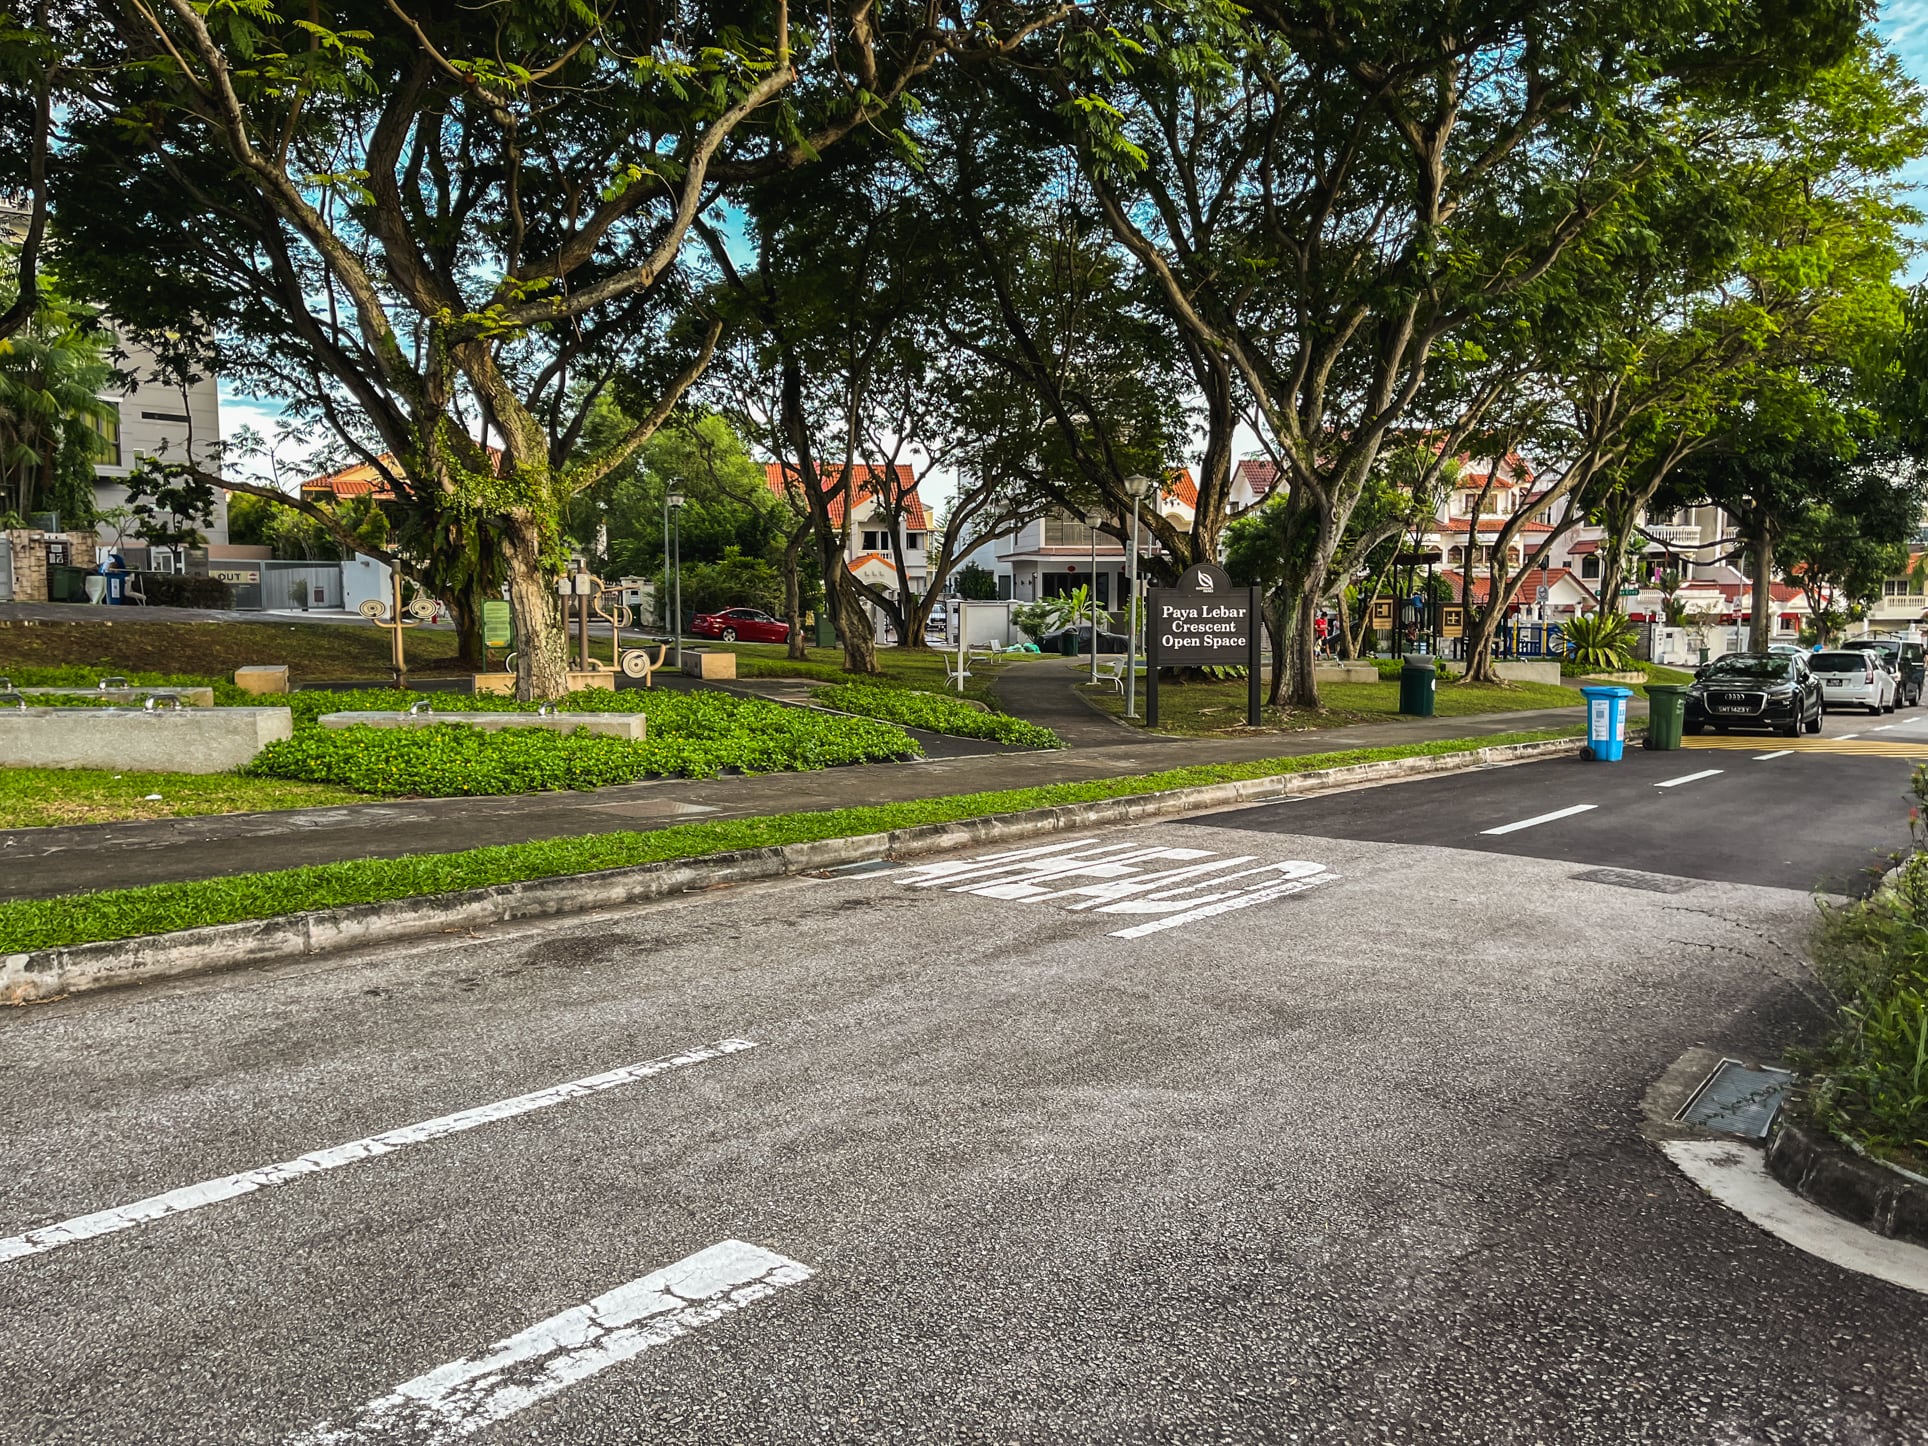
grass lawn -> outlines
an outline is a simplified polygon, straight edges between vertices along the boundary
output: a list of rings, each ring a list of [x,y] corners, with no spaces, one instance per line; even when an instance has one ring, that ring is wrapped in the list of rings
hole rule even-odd
[[[1247,681],[1241,679],[1222,682],[1197,681],[1160,686],[1160,733],[1207,735],[1245,729]],[[1374,684],[1324,684],[1319,688],[1324,710],[1262,709],[1264,728],[1293,731],[1398,720],[1399,684],[1384,681]],[[1577,689],[1527,683],[1502,685],[1439,683],[1435,696],[1435,716],[1447,717],[1575,706],[1584,701]],[[1082,685],[1084,693],[1113,717],[1123,718],[1123,699],[1107,685]],[[1137,694],[1141,715],[1145,706],[1143,675]]]
[[[90,672],[128,675],[139,673],[212,675],[228,679],[240,666],[286,664],[296,682],[388,678],[391,645],[387,633],[370,623],[204,622],[155,618],[152,610],[138,610],[136,621],[79,620],[72,622],[0,621],[0,676],[24,667],[74,665]],[[456,638],[453,630],[417,628],[409,630],[404,647],[411,670],[426,674],[455,672]],[[100,609],[74,609],[78,613],[98,613]]]
[[[115,774],[104,770],[0,768],[0,828],[25,828],[318,807],[371,801],[365,796],[336,786],[222,774],[136,773]]]
[[[1230,764],[1196,766],[1127,777],[861,807],[683,824],[648,832],[618,832],[386,860],[362,860],[205,880],[0,903],[0,953],[53,948],[340,906],[445,893],[531,879],[595,871],[773,845],[875,833],[923,824],[1398,758],[1459,753],[1495,745],[1571,736],[1577,728],[1366,749]]]
[[[738,643],[729,647],[738,654],[738,673],[744,677],[800,677],[828,683],[868,682],[932,692],[956,694],[954,686],[946,682],[946,663],[956,655],[929,649],[879,648],[877,656],[883,672],[873,678],[843,672],[841,648],[809,648],[807,662],[789,660],[782,645]],[[1005,664],[972,661],[963,696],[996,708],[990,688]],[[705,648],[722,646],[705,642]]]

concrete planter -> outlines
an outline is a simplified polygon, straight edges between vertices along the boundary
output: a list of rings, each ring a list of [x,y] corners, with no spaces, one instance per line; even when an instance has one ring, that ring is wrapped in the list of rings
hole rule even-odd
[[[705,680],[732,680],[736,678],[736,656],[733,652],[685,649],[682,669],[686,675]]]
[[[1513,682],[1524,682],[1559,686],[1562,681],[1560,665],[1557,661],[1541,661],[1516,660],[1512,661],[1496,661],[1494,665],[1496,674],[1502,679]]]
[[[540,714],[522,713],[430,712],[418,713],[369,711],[335,713],[321,716],[318,721],[322,729],[337,730],[359,726],[380,729],[413,729],[452,724],[490,733],[512,729],[538,729],[567,735],[583,728],[593,734],[640,742],[645,738],[646,720],[641,713],[568,713]]]
[[[29,687],[16,689],[24,698],[49,697],[75,697],[108,699],[116,704],[138,706],[145,698],[159,696],[177,697],[185,708],[213,708],[214,696],[212,687],[183,687],[134,687],[103,689],[48,687]]]
[[[1374,684],[1380,681],[1380,675],[1376,667],[1369,663],[1353,663],[1316,663],[1314,671],[1315,683],[1349,684],[1354,683]]]
[[[0,709],[0,764],[23,767],[82,768],[207,774],[231,771],[250,763],[269,743],[293,736],[292,714],[288,708],[189,708],[156,710],[29,707],[25,710]]]
[[[1928,1180],[1868,1158],[1805,1122],[1794,1119],[1792,1110],[1783,1110],[1769,1135],[1766,1159],[1768,1170],[1787,1187],[1805,1199],[1882,1236],[1928,1247]]]

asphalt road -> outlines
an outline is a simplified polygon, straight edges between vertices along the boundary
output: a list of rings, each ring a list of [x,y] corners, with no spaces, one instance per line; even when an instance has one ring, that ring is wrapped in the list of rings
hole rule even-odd
[[[1690,1045],[1768,1055],[1816,1019],[1799,953],[1816,883],[1848,872],[1896,832],[1903,761],[1688,753],[1609,766],[1536,765],[1059,841],[1029,859],[932,865],[715,892],[635,911],[0,1012],[0,1442],[543,1442],[973,1441],[1878,1443],[1928,1440],[1928,1300],[1804,1257],[1703,1197],[1637,1135],[1640,1092]],[[1749,818],[1791,793],[1814,841],[1804,853]],[[303,1163],[102,1217],[145,1198],[298,1159]],[[1480,831],[1591,800],[1594,809],[1501,836]],[[1599,866],[1643,871],[1668,891],[1585,877]],[[1723,767],[1653,798],[1656,780]],[[576,1080],[574,1089],[459,1115]]]

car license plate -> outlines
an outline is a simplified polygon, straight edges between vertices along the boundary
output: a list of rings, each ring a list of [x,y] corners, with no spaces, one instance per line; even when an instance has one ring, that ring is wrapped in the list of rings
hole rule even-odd
[[[1839,688],[1845,686],[1845,680],[1837,679],[1830,679],[1826,681],[1826,687],[1831,688]]]

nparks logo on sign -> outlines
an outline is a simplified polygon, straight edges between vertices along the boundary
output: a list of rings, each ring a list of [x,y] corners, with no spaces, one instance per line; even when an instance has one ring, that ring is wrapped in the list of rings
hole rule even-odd
[[[1236,587],[1223,569],[1205,562],[1185,571],[1177,588],[1153,590],[1148,599],[1153,655],[1160,666],[1234,666],[1246,663],[1256,624],[1250,590]]]

